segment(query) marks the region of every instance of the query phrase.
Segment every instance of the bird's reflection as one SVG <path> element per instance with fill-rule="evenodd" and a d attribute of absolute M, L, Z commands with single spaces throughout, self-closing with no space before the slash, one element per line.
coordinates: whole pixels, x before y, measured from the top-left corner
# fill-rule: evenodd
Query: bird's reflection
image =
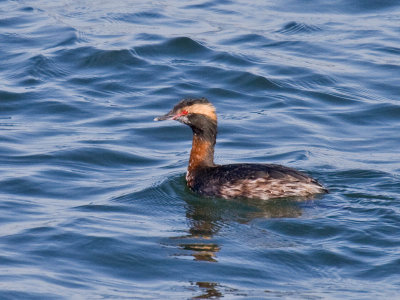
<path fill-rule="evenodd" d="M 283 200 L 266 202 L 261 200 L 254 200 L 244 199 L 238 200 L 208 199 L 186 194 L 185 196 L 186 208 L 186 218 L 188 226 L 187 234 L 179 237 L 174 237 L 174 239 L 179 240 L 178 247 L 185 251 L 191 251 L 183 255 L 190 255 L 197 261 L 218 262 L 217 254 L 221 249 L 221 244 L 220 246 L 214 237 L 224 225 L 234 222 L 243 223 L 248 223 L 254 219 L 259 218 L 295 218 L 301 216 L 302 212 L 300 207 L 296 202 Z"/>
<path fill-rule="evenodd" d="M 187 204 L 186 217 L 189 228 L 188 234 L 177 238 L 180 240 L 178 247 L 186 251 L 190 251 L 190 255 L 197 261 L 218 262 L 217 255 L 222 246 L 218 244 L 214 237 L 226 225 L 232 222 L 247 223 L 257 218 L 295 218 L 301 216 L 302 212 L 300 206 L 293 202 L 283 201 L 271 202 L 248 200 L 237 200 L 207 199 L 196 197 L 187 197 L 185 200 Z M 192 299 L 218 299 L 228 295 L 241 296 L 245 295 L 237 290 L 232 288 L 223 286 L 216 282 L 210 282 L 201 281 L 190 284 L 196 285 L 201 294 L 193 297 Z"/>
<path fill-rule="evenodd" d="M 223 297 L 224 295 L 221 291 L 220 292 L 221 288 L 218 283 L 210 282 L 196 282 L 196 284 L 200 289 L 202 292 L 202 294 L 194 297 L 191 299 L 213 299 Z"/>
<path fill-rule="evenodd" d="M 306 202 L 295 201 L 305 199 L 282 199 L 270 201 L 242 199 L 234 200 L 229 200 L 200 197 L 187 190 L 183 192 L 182 187 L 184 183 L 184 178 L 179 178 L 178 180 L 172 181 L 174 192 L 184 199 L 186 206 L 186 211 L 185 215 L 188 228 L 185 234 L 180 236 L 171 237 L 169 245 L 172 242 L 176 248 L 181 250 L 173 256 L 184 258 L 188 258 L 198 261 L 218 263 L 218 254 L 223 246 L 220 238 L 224 235 L 218 233 L 222 230 L 228 228 L 234 223 L 246 224 L 255 219 L 266 218 L 296 218 L 302 216 L 302 207 L 307 206 Z M 230 287 L 224 286 L 217 282 L 195 281 L 189 283 L 200 291 L 200 295 L 193 297 L 193 299 L 214 299 L 223 297 L 230 294 L 235 295 L 244 295 L 239 291 Z"/>

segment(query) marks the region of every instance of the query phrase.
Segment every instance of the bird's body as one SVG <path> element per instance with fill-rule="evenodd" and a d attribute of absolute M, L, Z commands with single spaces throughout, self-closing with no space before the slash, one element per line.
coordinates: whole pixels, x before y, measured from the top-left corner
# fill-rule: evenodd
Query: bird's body
<path fill-rule="evenodd" d="M 323 187 L 315 180 L 300 172 L 290 168 L 279 165 L 271 164 L 230 164 L 211 167 L 199 168 L 191 175 L 189 172 L 187 178 L 188 185 L 191 189 L 201 195 L 225 198 L 254 198 L 266 200 L 283 197 L 307 197 L 324 192 Z"/>
<path fill-rule="evenodd" d="M 188 187 L 195 192 L 203 196 L 227 198 L 249 198 L 266 200 L 285 197 L 309 197 L 313 195 L 328 192 L 325 188 L 314 179 L 292 168 L 274 164 L 240 164 L 218 165 L 214 164 L 214 150 L 217 132 L 217 118 L 214 106 L 205 98 L 199 99 L 186 99 L 181 101 L 166 115 L 156 118 L 155 120 L 165 120 L 169 119 L 176 120 L 191 127 L 193 132 L 193 141 L 186 178 Z"/>

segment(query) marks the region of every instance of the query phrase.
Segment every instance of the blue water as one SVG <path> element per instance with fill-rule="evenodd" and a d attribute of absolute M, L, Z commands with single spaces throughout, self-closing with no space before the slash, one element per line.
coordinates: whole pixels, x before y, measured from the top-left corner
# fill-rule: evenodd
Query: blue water
<path fill-rule="evenodd" d="M 208 298 L 245 299 L 400 299 L 400 2 L 395 0 L 377 1 L 228 1 L 20 1 L 2 0 L 0 7 L 0 299 L 173 299 Z M 330 194 L 301 203 L 278 201 L 230 201 L 197 197 L 186 188 L 184 177 L 191 145 L 191 129 L 174 122 L 153 122 L 154 117 L 167 112 L 179 99 L 190 97 L 206 97 L 216 105 L 219 116 L 219 133 L 216 150 L 216 163 L 250 162 L 283 164 L 300 169 L 318 179 L 330 190 Z"/>

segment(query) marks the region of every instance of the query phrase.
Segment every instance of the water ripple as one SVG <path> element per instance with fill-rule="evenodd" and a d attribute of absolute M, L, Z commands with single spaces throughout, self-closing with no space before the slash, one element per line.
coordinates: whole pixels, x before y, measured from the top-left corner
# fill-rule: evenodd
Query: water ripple
<path fill-rule="evenodd" d="M 145 57 L 155 58 L 159 57 L 163 58 L 167 57 L 178 57 L 181 59 L 193 59 L 197 57 L 203 57 L 209 53 L 211 53 L 209 49 L 200 43 L 188 37 L 175 37 L 177 38 L 172 38 L 160 44 L 156 45 L 149 45 L 137 47 L 136 46 L 135 50 L 140 56 Z"/>
<path fill-rule="evenodd" d="M 316 32 L 323 30 L 320 27 L 313 25 L 306 24 L 293 21 L 288 23 L 286 23 L 280 30 L 276 31 L 283 34 L 292 35 L 304 34 Z"/>

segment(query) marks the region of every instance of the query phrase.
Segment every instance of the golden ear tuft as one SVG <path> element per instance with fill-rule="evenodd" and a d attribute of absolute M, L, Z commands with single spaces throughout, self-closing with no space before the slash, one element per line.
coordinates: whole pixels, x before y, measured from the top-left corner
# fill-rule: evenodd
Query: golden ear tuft
<path fill-rule="evenodd" d="M 186 109 L 189 113 L 203 114 L 204 115 L 215 121 L 217 121 L 217 117 L 215 107 L 210 103 L 198 103 L 190 106 L 187 106 Z"/>

